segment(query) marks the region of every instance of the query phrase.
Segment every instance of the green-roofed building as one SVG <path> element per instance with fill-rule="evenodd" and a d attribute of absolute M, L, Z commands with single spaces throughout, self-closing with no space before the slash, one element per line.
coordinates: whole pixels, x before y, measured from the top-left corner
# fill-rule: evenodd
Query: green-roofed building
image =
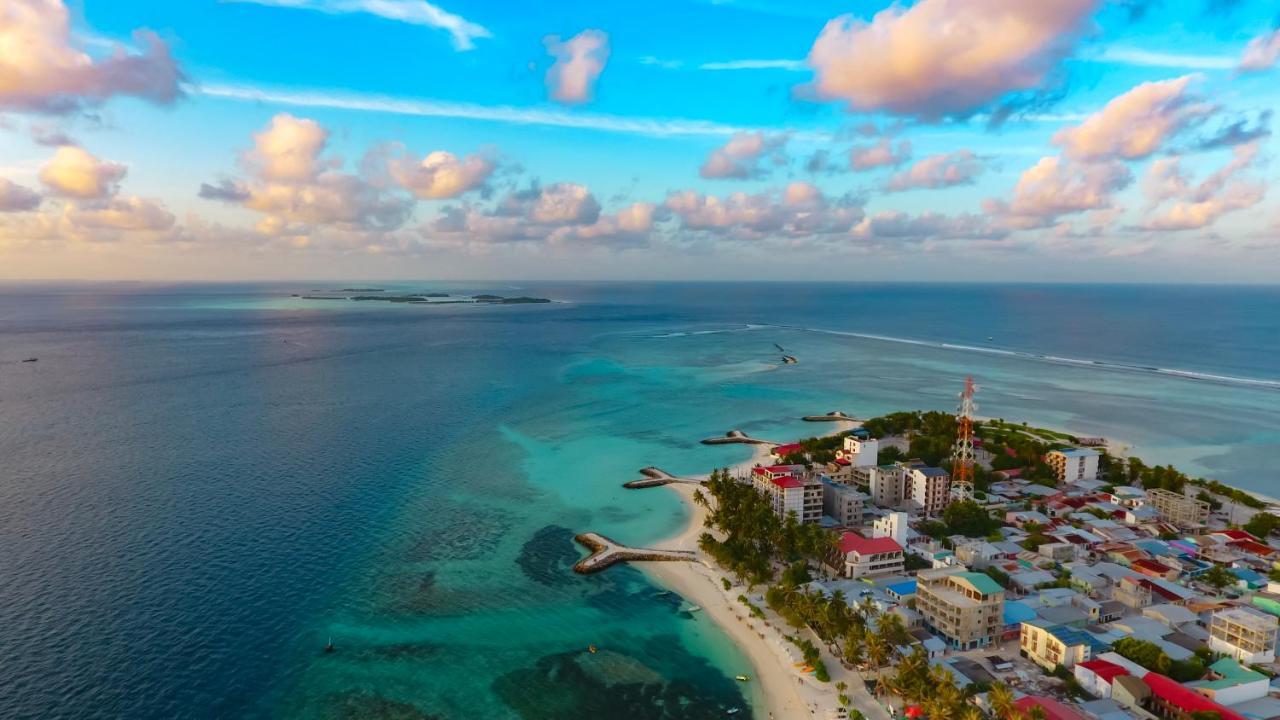
<path fill-rule="evenodd" d="M 1264 674 L 1243 666 L 1233 658 L 1225 657 L 1210 665 L 1207 679 L 1186 684 L 1221 705 L 1233 705 L 1268 696 L 1270 688 L 1270 679 Z"/>
<path fill-rule="evenodd" d="M 917 577 L 916 610 L 921 613 L 927 626 L 946 641 L 952 648 L 967 649 L 988 646 L 997 640 L 1003 629 L 1004 589 L 986 574 L 966 571 L 961 568 L 945 568 L 920 572 Z"/>

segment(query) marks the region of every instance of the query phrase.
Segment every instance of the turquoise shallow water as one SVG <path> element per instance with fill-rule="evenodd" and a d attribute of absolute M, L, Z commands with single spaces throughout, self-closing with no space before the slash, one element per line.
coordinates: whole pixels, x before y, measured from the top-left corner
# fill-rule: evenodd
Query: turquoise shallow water
<path fill-rule="evenodd" d="M 1273 290 L 1101 288 L 561 285 L 517 289 L 570 301 L 550 307 L 460 308 L 301 306 L 286 297 L 298 288 L 24 288 L 0 293 L 0 548 L 10 582 L 0 586 L 0 641 L 19 661 L 0 666 L 0 717 L 572 718 L 577 717 L 714 717 L 749 700 L 731 677 L 744 669 L 744 659 L 714 627 L 625 567 L 584 579 L 566 572 L 578 555 L 571 534 L 590 528 L 638 545 L 669 535 L 685 521 L 672 493 L 621 489 L 645 464 L 687 474 L 742 460 L 746 448 L 701 446 L 698 439 L 734 428 L 780 440 L 823 430 L 798 416 L 838 409 L 864 416 L 904 408 L 949 408 L 965 373 L 978 376 L 981 413 L 1123 438 L 1143 456 L 1266 492 L 1275 478 L 1262 472 L 1280 448 L 1280 392 L 1244 381 L 1277 380 L 1279 295 Z M 815 331 L 851 331 L 938 342 L 997 347 L 1131 365 L 1125 370 Z M 1180 378 L 1144 367 L 1225 375 L 1226 381 Z M 1212 308 L 1170 324 L 1168 310 Z M 776 342 L 802 360 L 780 367 Z M 331 634 L 339 652 L 318 651 Z"/>

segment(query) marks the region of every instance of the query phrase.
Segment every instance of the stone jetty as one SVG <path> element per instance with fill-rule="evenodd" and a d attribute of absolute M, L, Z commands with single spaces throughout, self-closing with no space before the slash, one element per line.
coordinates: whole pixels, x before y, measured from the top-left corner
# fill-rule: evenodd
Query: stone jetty
<path fill-rule="evenodd" d="M 780 444 L 778 443 L 751 437 L 739 430 L 734 429 L 724 435 L 700 440 L 703 445 L 740 444 L 765 445 L 774 446 Z"/>
<path fill-rule="evenodd" d="M 650 466 L 640 470 L 640 474 L 644 476 L 643 478 L 623 483 L 623 487 L 629 489 L 637 489 L 662 486 L 675 483 L 702 484 L 703 480 L 678 477 L 656 467 Z"/>
<path fill-rule="evenodd" d="M 822 415 L 809 415 L 802 418 L 806 422 L 832 422 L 837 421 L 852 422 L 856 419 L 840 411 L 833 411 Z"/>
<path fill-rule="evenodd" d="M 693 551 L 632 548 L 621 544 L 597 533 L 589 532 L 574 536 L 577 542 L 591 550 L 591 554 L 577 563 L 573 567 L 574 572 L 581 574 L 590 574 L 602 571 L 620 562 L 679 561 L 696 561 L 696 555 Z"/>

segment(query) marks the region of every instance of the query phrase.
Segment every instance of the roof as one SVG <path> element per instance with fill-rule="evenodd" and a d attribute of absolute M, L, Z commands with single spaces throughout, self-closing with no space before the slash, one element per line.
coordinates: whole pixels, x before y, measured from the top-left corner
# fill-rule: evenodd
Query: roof
<path fill-rule="evenodd" d="M 1218 680 L 1206 680 L 1190 683 L 1190 687 L 1212 690 L 1220 690 L 1261 681 L 1269 683 L 1269 678 L 1264 674 L 1242 666 L 1234 659 L 1229 657 L 1224 657 L 1211 665 L 1209 669 L 1216 675 L 1222 676 Z"/>
<path fill-rule="evenodd" d="M 778 487 L 789 489 L 800 488 L 804 487 L 804 483 L 797 478 L 791 475 L 784 475 L 772 478 L 771 477 L 771 482 Z"/>
<path fill-rule="evenodd" d="M 885 589 L 899 596 L 903 596 L 915 594 L 917 590 L 917 580 L 908 580 L 885 586 Z"/>
<path fill-rule="evenodd" d="M 1046 720 L 1086 720 L 1086 716 L 1073 708 L 1053 698 L 1042 696 L 1028 695 L 1018 699 L 1014 702 L 1014 706 L 1025 713 L 1033 706 L 1040 706 L 1044 711 Z"/>
<path fill-rule="evenodd" d="M 1051 451 L 1051 454 L 1056 453 L 1068 457 L 1094 457 L 1100 454 L 1095 450 L 1084 448 L 1067 448 Z"/>
<path fill-rule="evenodd" d="M 1231 538 L 1234 540 L 1257 540 L 1257 537 L 1248 532 L 1241 529 L 1223 529 L 1225 530 L 1214 531 L 1213 535 L 1223 535 Z"/>
<path fill-rule="evenodd" d="M 1045 623 L 1036 621 L 1029 621 L 1023 624 L 1041 628 L 1067 646 L 1085 645 L 1096 651 L 1105 650 L 1105 646 L 1087 632 L 1065 625 L 1049 625 Z"/>
<path fill-rule="evenodd" d="M 773 454 L 781 456 L 786 455 L 803 450 L 803 446 L 799 443 L 789 443 L 775 446 L 772 450 Z"/>
<path fill-rule="evenodd" d="M 1202 711 L 1218 713 L 1223 720 L 1245 720 L 1243 716 L 1211 700 L 1197 692 L 1167 677 L 1154 672 L 1149 672 L 1143 678 L 1143 682 L 1150 687 L 1153 694 L 1188 714 Z"/>
<path fill-rule="evenodd" d="M 1115 677 L 1129 674 L 1128 670 L 1121 666 L 1106 660 L 1098 659 L 1092 659 L 1090 660 L 1076 663 L 1077 667 L 1082 667 L 1090 671 L 1108 683 L 1111 683 Z"/>
<path fill-rule="evenodd" d="M 1034 609 L 1022 602 L 1014 600 L 1006 600 L 1004 604 L 1003 613 L 1003 620 L 1006 625 L 1010 625 L 1025 622 L 1035 619 L 1036 613 Z"/>
<path fill-rule="evenodd" d="M 947 471 L 941 468 L 935 467 L 920 467 L 914 469 L 927 477 L 944 477 L 948 475 Z"/>
<path fill-rule="evenodd" d="M 902 552 L 903 548 L 890 537 L 866 538 L 851 532 L 845 532 L 841 538 L 840 543 L 840 551 L 846 554 L 855 552 L 861 555 L 898 552 Z"/>
<path fill-rule="evenodd" d="M 985 595 L 999 593 L 1003 592 L 1003 588 L 992 578 L 984 573 L 969 572 L 956 573 L 955 577 L 965 580 L 971 584 L 977 591 Z"/>

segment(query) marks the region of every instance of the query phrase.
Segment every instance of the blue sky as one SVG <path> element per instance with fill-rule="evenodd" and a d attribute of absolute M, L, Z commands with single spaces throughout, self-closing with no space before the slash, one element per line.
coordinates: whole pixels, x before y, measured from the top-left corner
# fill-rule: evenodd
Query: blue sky
<path fill-rule="evenodd" d="M 1276 8 L 1225 0 L 1061 0 L 1031 9 L 1012 0 L 920 0 L 914 3 L 660 0 L 637 6 L 614 3 L 517 3 L 402 0 L 191 0 L 184 2 L 17 0 L 18 21 L 0 21 L 0 278 L 186 279 L 471 277 L 1157 280 L 1273 283 L 1280 254 L 1280 209 L 1269 191 L 1274 172 L 1271 109 L 1278 107 Z"/>

